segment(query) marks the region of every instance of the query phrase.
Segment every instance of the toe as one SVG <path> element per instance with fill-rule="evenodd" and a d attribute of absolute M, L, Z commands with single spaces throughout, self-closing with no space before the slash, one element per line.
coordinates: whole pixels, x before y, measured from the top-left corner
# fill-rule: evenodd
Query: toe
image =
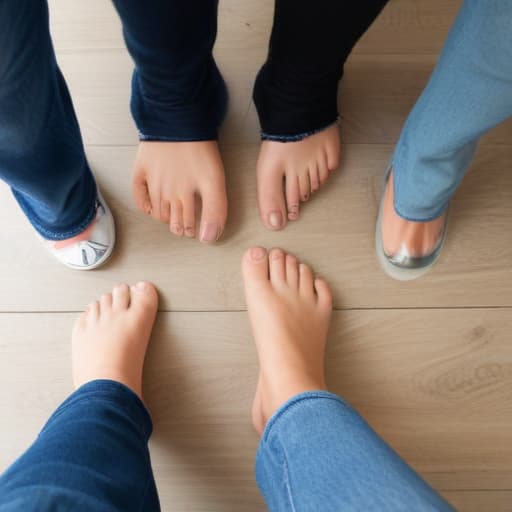
<path fill-rule="evenodd" d="M 86 321 L 90 324 L 97 322 L 100 316 L 100 305 L 99 301 L 95 301 L 88 306 L 86 310 Z"/>
<path fill-rule="evenodd" d="M 309 169 L 309 177 L 311 189 L 312 192 L 316 192 L 320 187 L 320 181 L 319 176 L 318 165 L 314 162 Z"/>
<path fill-rule="evenodd" d="M 201 192 L 202 210 L 201 215 L 200 238 L 202 242 L 210 243 L 215 242 L 219 239 L 224 229 L 227 215 L 227 201 L 225 187 L 223 183 L 219 184 L 211 184 L 205 187 Z"/>
<path fill-rule="evenodd" d="M 332 293 L 329 286 L 326 281 L 320 278 L 315 278 L 314 285 L 315 289 L 318 299 L 318 303 L 321 308 L 329 312 L 332 308 Z"/>
<path fill-rule="evenodd" d="M 128 285 L 123 283 L 114 287 L 112 294 L 113 300 L 113 309 L 116 311 L 120 311 L 125 310 L 129 307 L 130 299 L 130 291 Z"/>
<path fill-rule="evenodd" d="M 153 284 L 145 281 L 142 281 L 130 287 L 130 308 L 138 309 L 139 308 L 150 310 L 155 316 L 158 306 L 158 294 Z"/>
<path fill-rule="evenodd" d="M 261 247 L 252 247 L 246 251 L 242 259 L 242 270 L 244 281 L 246 287 L 256 282 L 269 282 L 269 265 L 267 251 Z"/>
<path fill-rule="evenodd" d="M 309 199 L 310 195 L 310 188 L 309 173 L 307 172 L 302 172 L 298 177 L 299 187 L 301 200 L 305 202 Z"/>
<path fill-rule="evenodd" d="M 275 230 L 282 229 L 286 223 L 286 213 L 285 200 L 283 188 L 284 171 L 278 167 L 269 168 L 265 168 L 263 163 L 258 162 L 258 203 L 261 219 L 263 223 L 268 229 Z"/>
<path fill-rule="evenodd" d="M 147 214 L 151 214 L 151 203 L 148 190 L 145 174 L 140 171 L 136 171 L 133 179 L 132 186 L 132 192 L 136 206 L 142 211 Z"/>
<path fill-rule="evenodd" d="M 286 256 L 286 280 L 289 287 L 294 291 L 298 291 L 299 283 L 299 274 L 297 258 L 294 255 L 288 254 Z"/>
<path fill-rule="evenodd" d="M 318 174 L 320 185 L 323 185 L 327 180 L 329 176 L 329 170 L 327 161 L 327 157 L 325 154 L 319 159 L 318 164 Z"/>
<path fill-rule="evenodd" d="M 182 199 L 183 213 L 183 219 L 184 233 L 186 237 L 193 238 L 195 235 L 195 200 L 194 193 L 186 196 Z"/>
<path fill-rule="evenodd" d="M 269 256 L 269 268 L 270 280 L 274 286 L 282 286 L 286 281 L 286 269 L 285 254 L 282 249 L 271 249 Z"/>
<path fill-rule="evenodd" d="M 183 224 L 183 209 L 181 201 L 177 200 L 171 202 L 170 230 L 174 234 L 181 237 L 184 231 Z"/>
<path fill-rule="evenodd" d="M 297 220 L 299 217 L 300 193 L 298 181 L 297 177 L 295 173 L 287 173 L 285 182 L 286 198 L 288 217 L 289 220 Z"/>
<path fill-rule="evenodd" d="M 106 293 L 108 294 L 103 294 L 100 298 L 100 307 L 101 313 L 103 313 L 107 312 L 112 308 L 113 302 L 113 298 L 111 293 Z"/>
<path fill-rule="evenodd" d="M 171 213 L 171 209 L 170 202 L 164 199 L 160 199 L 160 219 L 162 223 L 168 224 L 170 220 Z"/>
<path fill-rule="evenodd" d="M 161 214 L 162 216 L 161 206 L 162 208 L 162 202 L 159 188 L 150 184 L 148 189 L 151 203 L 151 213 L 152 217 L 156 220 L 161 221 L 162 219 Z"/>
<path fill-rule="evenodd" d="M 309 299 L 314 298 L 315 294 L 314 287 L 314 279 L 313 274 L 309 266 L 302 263 L 299 266 L 299 290 L 302 297 Z"/>

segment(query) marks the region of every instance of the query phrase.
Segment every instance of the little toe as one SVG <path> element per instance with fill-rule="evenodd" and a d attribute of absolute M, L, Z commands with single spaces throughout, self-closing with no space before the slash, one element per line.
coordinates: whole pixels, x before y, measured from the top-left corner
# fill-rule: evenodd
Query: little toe
<path fill-rule="evenodd" d="M 170 230 L 174 234 L 180 237 L 182 236 L 184 231 L 183 224 L 183 209 L 181 201 L 176 200 L 171 202 Z"/>
<path fill-rule="evenodd" d="M 262 168 L 260 162 L 258 165 L 258 203 L 261 219 L 263 223 L 268 229 L 275 230 L 280 230 L 286 225 L 286 211 L 283 187 L 284 172 L 280 169 L 276 167 L 270 169 Z"/>
<path fill-rule="evenodd" d="M 301 296 L 307 299 L 311 299 L 315 297 L 314 283 L 314 279 L 313 274 L 309 266 L 305 264 L 301 263 L 299 266 L 299 289 Z"/>
<path fill-rule="evenodd" d="M 298 181 L 297 177 L 295 173 L 287 173 L 286 178 L 285 184 L 286 200 L 288 216 L 288 219 L 292 221 L 299 219 L 300 203 L 300 193 Z"/>
<path fill-rule="evenodd" d="M 257 282 L 264 282 L 268 283 L 269 279 L 269 265 L 267 252 L 265 248 L 259 247 L 252 247 L 246 251 L 242 259 L 242 270 L 244 281 L 246 287 Z"/>
<path fill-rule="evenodd" d="M 299 285 L 299 274 L 298 263 L 297 259 L 294 255 L 290 254 L 286 254 L 286 280 L 289 287 L 294 291 L 298 291 Z"/>
<path fill-rule="evenodd" d="M 129 307 L 130 301 L 130 290 L 127 284 L 123 283 L 114 287 L 112 294 L 113 300 L 113 307 L 114 311 L 121 311 L 125 310 Z"/>
<path fill-rule="evenodd" d="M 274 286 L 282 286 L 286 281 L 286 260 L 284 250 L 276 248 L 271 250 L 269 254 L 269 266 L 270 280 Z"/>

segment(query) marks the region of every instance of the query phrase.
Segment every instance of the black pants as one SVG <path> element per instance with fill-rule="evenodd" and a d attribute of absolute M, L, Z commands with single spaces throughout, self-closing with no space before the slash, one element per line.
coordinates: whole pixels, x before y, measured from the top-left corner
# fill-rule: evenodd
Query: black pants
<path fill-rule="evenodd" d="M 342 76 L 344 63 L 357 41 L 366 31 L 388 1 L 385 0 L 276 0 L 274 22 L 267 60 L 258 74 L 254 89 L 254 100 L 258 111 L 263 137 L 286 140 L 321 129 L 333 123 L 338 118 L 337 99 L 338 83 Z"/>
<path fill-rule="evenodd" d="M 217 0 L 113 0 L 122 18 L 125 40 L 136 65 L 132 86 L 132 111 L 142 139 L 154 140 L 202 140 L 215 139 L 225 111 L 227 97 L 224 84 L 213 58 L 212 52 L 217 30 Z M 274 21 L 267 60 L 258 74 L 254 89 L 254 99 L 259 115 L 263 136 L 285 140 L 313 132 L 334 122 L 337 117 L 337 86 L 343 72 L 343 65 L 354 45 L 380 12 L 387 0 L 276 0 Z"/>

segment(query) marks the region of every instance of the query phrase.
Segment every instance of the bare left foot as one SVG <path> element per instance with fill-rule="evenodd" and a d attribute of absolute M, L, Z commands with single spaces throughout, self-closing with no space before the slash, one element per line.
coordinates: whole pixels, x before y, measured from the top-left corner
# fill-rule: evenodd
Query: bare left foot
<path fill-rule="evenodd" d="M 77 320 L 74 327 L 72 339 L 73 351 L 73 377 L 75 388 L 95 379 L 107 379 L 117 381 L 126 385 L 140 397 L 142 397 L 142 373 L 145 354 L 157 311 L 158 303 L 158 295 L 153 285 L 145 281 L 129 287 L 125 284 L 117 285 L 110 294 L 101 295 L 100 300 L 89 305 L 87 309 Z"/>
<path fill-rule="evenodd" d="M 332 306 L 331 292 L 325 281 L 314 277 L 308 266 L 298 262 L 295 256 L 286 253 L 280 249 L 274 249 L 269 252 L 259 246 L 246 251 L 242 262 L 246 299 L 260 364 L 260 376 L 252 410 L 253 426 L 260 436 L 268 420 L 278 408 L 295 395 L 305 391 L 326 389 L 324 374 L 324 354 Z"/>
<path fill-rule="evenodd" d="M 328 128 L 297 142 L 262 141 L 257 167 L 258 201 L 261 220 L 268 229 L 277 230 L 284 228 L 288 220 L 292 221 L 299 219 L 299 208 L 300 202 L 308 201 L 312 193 L 318 190 L 327 180 L 331 172 L 338 168 L 340 157 L 340 139 L 338 125 L 336 124 Z"/>

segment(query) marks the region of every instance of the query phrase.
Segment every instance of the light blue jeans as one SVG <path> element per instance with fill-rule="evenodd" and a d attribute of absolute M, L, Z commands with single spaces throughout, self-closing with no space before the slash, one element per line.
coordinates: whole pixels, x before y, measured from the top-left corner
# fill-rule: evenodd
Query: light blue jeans
<path fill-rule="evenodd" d="M 269 421 L 261 440 L 257 456 L 256 478 L 271 512 L 340 512 L 344 511 L 379 512 L 408 512 L 453 511 L 451 507 L 412 470 L 367 424 L 358 414 L 339 397 L 328 392 L 318 391 L 298 395 L 283 405 Z M 141 400 L 123 384 L 107 380 L 97 380 L 84 385 L 67 399 L 51 417 L 32 446 L 0 477 L 0 512 L 47 512 L 55 510 L 72 510 L 76 512 L 157 512 L 160 508 L 147 445 L 152 429 L 151 419 Z"/>
<path fill-rule="evenodd" d="M 501 122 L 512 115 L 512 0 L 465 0 L 451 30 L 433 74 L 407 120 L 393 156 L 395 209 L 401 217 L 414 221 L 428 221 L 438 217 L 443 213 L 473 159 L 480 137 Z"/>

